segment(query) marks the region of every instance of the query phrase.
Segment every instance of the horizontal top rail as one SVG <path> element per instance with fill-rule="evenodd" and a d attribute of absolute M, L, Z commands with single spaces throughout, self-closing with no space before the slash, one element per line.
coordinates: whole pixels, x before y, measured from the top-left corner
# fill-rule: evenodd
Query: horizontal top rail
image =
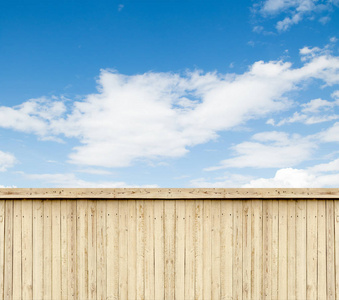
<path fill-rule="evenodd" d="M 140 188 L 0 188 L 0 199 L 49 199 L 53 198 L 60 199 L 147 199 L 259 199 L 281 199 L 279 198 L 302 199 L 312 198 L 317 199 L 339 199 L 339 188 L 224 188 Z"/>

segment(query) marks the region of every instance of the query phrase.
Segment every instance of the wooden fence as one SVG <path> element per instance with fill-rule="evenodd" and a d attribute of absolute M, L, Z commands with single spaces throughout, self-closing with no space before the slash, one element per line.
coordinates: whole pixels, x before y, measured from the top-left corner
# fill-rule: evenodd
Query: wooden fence
<path fill-rule="evenodd" d="M 0 189 L 0 299 L 214 299 L 339 299 L 339 189 L 172 189 Z"/>

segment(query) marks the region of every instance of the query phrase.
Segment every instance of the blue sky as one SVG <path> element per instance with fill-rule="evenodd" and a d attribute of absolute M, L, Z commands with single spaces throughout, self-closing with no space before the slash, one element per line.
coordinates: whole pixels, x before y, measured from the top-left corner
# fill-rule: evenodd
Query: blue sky
<path fill-rule="evenodd" d="M 339 0 L 195 1 L 183 0 L 93 1 L 14 1 L 0 1 L 0 187 L 338 187 L 339 178 Z"/>

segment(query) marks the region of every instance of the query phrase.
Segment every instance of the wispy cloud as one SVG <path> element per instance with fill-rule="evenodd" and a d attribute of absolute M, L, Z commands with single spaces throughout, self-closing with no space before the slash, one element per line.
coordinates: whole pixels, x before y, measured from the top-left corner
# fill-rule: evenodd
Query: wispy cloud
<path fill-rule="evenodd" d="M 324 13 L 327 14 L 334 8 L 338 6 L 339 2 L 331 0 L 320 1 L 314 0 L 265 0 L 260 4 L 255 6 L 260 8 L 256 10 L 258 10 L 264 17 L 268 16 L 270 17 L 285 16 L 276 23 L 276 29 L 281 32 L 285 31 L 289 29 L 294 25 L 299 23 L 306 18 L 314 18 L 319 16 L 318 21 L 323 24 L 329 22 L 330 18 L 328 15 L 323 15 Z"/>

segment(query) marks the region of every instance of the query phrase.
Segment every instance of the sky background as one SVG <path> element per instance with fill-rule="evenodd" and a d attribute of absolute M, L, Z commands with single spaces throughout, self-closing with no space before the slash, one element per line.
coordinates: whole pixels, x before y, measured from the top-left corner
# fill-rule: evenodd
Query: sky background
<path fill-rule="evenodd" d="M 339 187 L 339 0 L 273 0 L 255 1 L 173 0 L 95 1 L 14 0 L 0 2 L 0 187 Z"/>

